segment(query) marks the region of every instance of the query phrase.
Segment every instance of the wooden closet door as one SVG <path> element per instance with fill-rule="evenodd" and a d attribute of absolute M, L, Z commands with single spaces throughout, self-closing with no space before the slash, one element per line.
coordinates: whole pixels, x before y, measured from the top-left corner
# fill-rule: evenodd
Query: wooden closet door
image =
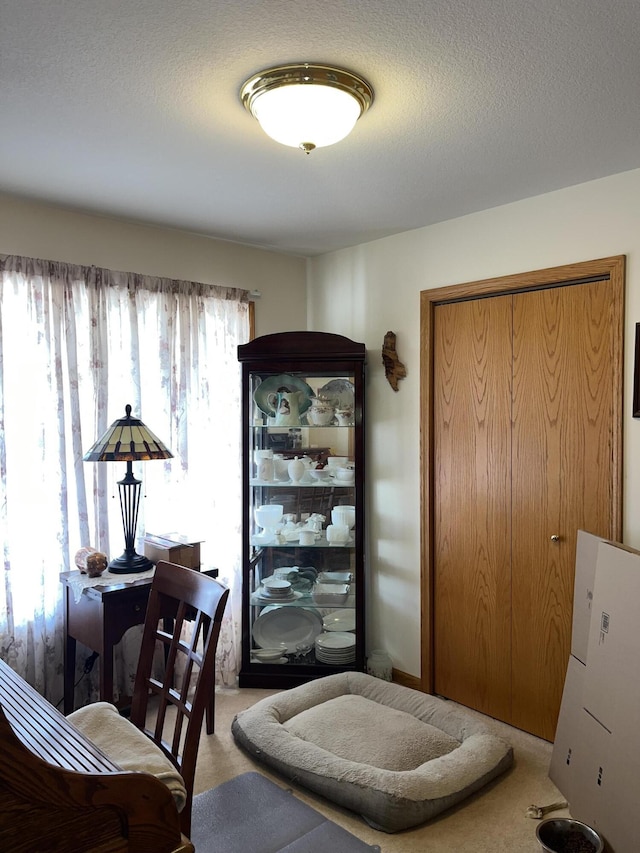
<path fill-rule="evenodd" d="M 613 435 L 617 389 L 610 282 L 600 281 L 516 294 L 513 298 L 513 433 L 512 520 L 513 542 L 512 588 L 512 725 L 553 741 L 570 647 L 576 540 L 578 528 L 606 538 L 614 535 L 611 524 L 614 489 Z"/>
<path fill-rule="evenodd" d="M 434 312 L 434 531 L 434 650 L 435 692 L 506 721 L 511 717 L 511 436 L 511 401 L 512 353 L 511 346 L 512 296 L 506 296 L 438 305 Z"/>

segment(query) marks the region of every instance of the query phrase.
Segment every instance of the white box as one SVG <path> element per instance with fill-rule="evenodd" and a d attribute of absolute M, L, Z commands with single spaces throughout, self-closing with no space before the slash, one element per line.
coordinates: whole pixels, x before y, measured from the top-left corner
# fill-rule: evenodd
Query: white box
<path fill-rule="evenodd" d="M 573 800 L 578 782 L 576 778 L 576 752 L 584 742 L 581 726 L 583 715 L 582 697 L 586 668 L 585 664 L 572 655 L 569 660 L 550 765 L 549 776 L 569 803 Z"/>
<path fill-rule="evenodd" d="M 612 734 L 583 709 L 579 712 L 578 725 L 580 736 L 573 754 L 573 771 L 571 796 L 567 797 L 570 812 L 572 817 L 583 822 L 592 827 L 605 837 L 608 853 L 637 853 L 637 849 L 613 851 L 607 834 L 612 825 L 611 814 L 611 803 L 615 798 L 618 784 L 616 780 L 615 765 L 612 759 Z"/>
<path fill-rule="evenodd" d="M 569 801 L 571 815 L 596 829 L 604 837 L 607 853 L 638 853 L 640 849 L 640 823 L 637 818 L 639 766 L 637 759 L 636 739 L 630 742 L 617 734 L 608 732 L 598 721 L 583 710 L 579 727 L 581 734 L 581 741 L 574 758 L 573 796 Z"/>
<path fill-rule="evenodd" d="M 640 790 L 640 552 L 616 543 L 598 541 L 585 664 L 572 654 L 568 666 L 549 775 L 569 803 L 571 815 L 598 830 L 606 841 L 607 853 L 638 853 L 640 849 L 640 823 L 635 816 Z M 593 541 L 580 534 L 582 545 L 577 551 L 576 584 L 587 590 L 593 561 Z M 576 608 L 583 610 L 573 622 L 578 643 L 574 647 L 579 652 L 583 647 L 583 633 L 587 611 L 584 599 L 577 595 Z"/>
<path fill-rule="evenodd" d="M 636 739 L 640 736 L 638 729 L 633 730 L 632 721 L 636 720 L 640 702 L 640 552 L 616 544 L 602 542 L 599 546 L 587 656 L 587 676 L 585 680 L 583 698 L 585 708 L 610 732 L 633 734 Z"/>
<path fill-rule="evenodd" d="M 583 530 L 579 530 L 577 536 L 574 590 L 571 648 L 571 654 L 584 664 L 586 663 L 593 594 L 599 545 L 605 540 Z"/>

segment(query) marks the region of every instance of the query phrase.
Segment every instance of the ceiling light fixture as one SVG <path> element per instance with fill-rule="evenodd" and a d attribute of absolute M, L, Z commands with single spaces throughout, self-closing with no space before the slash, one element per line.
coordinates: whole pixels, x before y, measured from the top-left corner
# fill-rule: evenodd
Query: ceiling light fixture
<path fill-rule="evenodd" d="M 374 96 L 371 86 L 361 77 L 349 71 L 325 65 L 305 64 L 292 64 L 265 69 L 248 79 L 241 88 L 240 97 L 247 110 L 256 118 L 267 135 L 284 145 L 300 148 L 308 154 L 314 149 L 331 145 L 345 138 L 352 130 L 360 116 L 371 106 Z"/>

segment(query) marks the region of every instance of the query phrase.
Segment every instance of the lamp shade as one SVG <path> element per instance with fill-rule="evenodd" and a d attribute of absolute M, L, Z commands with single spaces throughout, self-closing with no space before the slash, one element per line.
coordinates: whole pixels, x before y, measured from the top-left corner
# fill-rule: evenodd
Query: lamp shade
<path fill-rule="evenodd" d="M 267 135 L 284 145 L 303 149 L 308 153 L 315 148 L 329 146 L 345 138 L 353 129 L 358 119 L 370 106 L 373 100 L 373 90 L 364 79 L 348 71 L 329 66 L 304 64 L 281 66 L 267 69 L 247 80 L 241 89 L 240 96 L 245 106 L 258 121 Z"/>
<path fill-rule="evenodd" d="M 129 461 L 163 459 L 172 458 L 173 454 L 168 449 L 141 420 L 131 417 L 131 405 L 126 405 L 124 418 L 114 421 L 104 434 L 100 437 L 84 456 L 84 461 L 102 462 L 107 461 Z"/>

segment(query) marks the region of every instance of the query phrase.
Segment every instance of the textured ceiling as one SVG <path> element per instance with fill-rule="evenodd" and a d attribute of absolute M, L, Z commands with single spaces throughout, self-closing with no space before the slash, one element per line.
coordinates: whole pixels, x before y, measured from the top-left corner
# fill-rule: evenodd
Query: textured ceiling
<path fill-rule="evenodd" d="M 277 0 L 0 0 L 0 191 L 86 210 L 169 226 L 300 255 L 319 254 L 640 166 L 640 1 L 634 0 L 322 0 L 316 3 Z M 242 106 L 237 95 L 243 80 L 266 66 L 300 61 L 342 65 L 364 76 L 373 85 L 376 102 L 345 141 L 307 155 L 269 140 Z"/>

